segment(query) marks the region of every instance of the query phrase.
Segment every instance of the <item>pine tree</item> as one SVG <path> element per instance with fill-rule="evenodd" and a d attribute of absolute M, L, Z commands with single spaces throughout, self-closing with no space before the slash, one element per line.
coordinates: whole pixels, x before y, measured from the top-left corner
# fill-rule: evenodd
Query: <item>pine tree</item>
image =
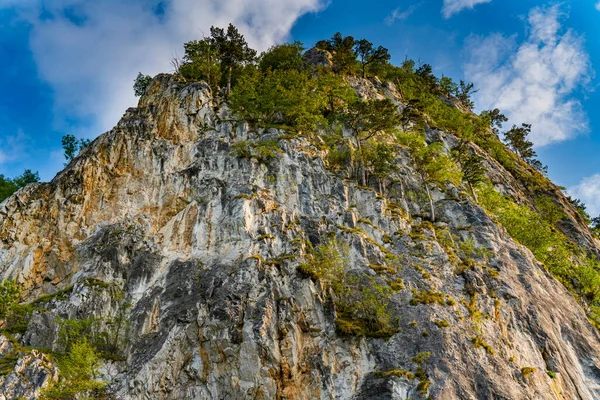
<path fill-rule="evenodd" d="M 244 37 L 233 24 L 229 24 L 226 33 L 225 30 L 214 26 L 210 28 L 211 35 L 210 42 L 217 52 L 220 61 L 221 69 L 226 75 L 227 82 L 226 96 L 230 97 L 232 77 L 234 68 L 252 62 L 256 57 L 256 51 L 249 47 Z"/>
<path fill-rule="evenodd" d="M 477 201 L 477 197 L 474 188 L 478 184 L 483 182 L 485 178 L 485 169 L 482 162 L 484 158 L 475 153 L 473 149 L 469 145 L 467 141 L 461 140 L 460 144 L 453 148 L 452 155 L 455 161 L 460 165 L 463 175 L 462 179 L 468 186 L 474 200 Z"/>
<path fill-rule="evenodd" d="M 150 76 L 144 75 L 140 72 L 139 72 L 134 82 L 134 86 L 133 87 L 135 96 L 138 97 L 144 94 L 146 90 L 152 81 L 152 77 Z"/>
<path fill-rule="evenodd" d="M 374 48 L 372 43 L 365 39 L 363 39 L 356 42 L 355 47 L 355 51 L 360 59 L 362 70 L 362 77 L 365 78 L 365 70 L 367 65 L 374 63 L 383 63 L 389 60 L 391 57 L 387 49 L 381 46 Z"/>
<path fill-rule="evenodd" d="M 527 138 L 531 131 L 531 124 L 522 124 L 520 128 L 515 125 L 508 131 L 504 133 L 504 137 L 508 144 L 508 145 L 523 161 L 530 162 L 537 155 L 533 149 L 533 143 L 527 139 Z"/>

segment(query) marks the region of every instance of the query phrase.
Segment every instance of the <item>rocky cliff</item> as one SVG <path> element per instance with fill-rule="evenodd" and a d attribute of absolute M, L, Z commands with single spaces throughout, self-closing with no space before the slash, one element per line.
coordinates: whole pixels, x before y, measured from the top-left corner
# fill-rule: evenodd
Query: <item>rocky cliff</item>
<path fill-rule="evenodd" d="M 99 137 L 50 183 L 31 184 L 0 204 L 0 279 L 14 279 L 23 286 L 23 299 L 32 312 L 21 330 L 0 337 L 0 367 L 14 360 L 0 378 L 0 399 L 38 399 L 41 390 L 59 378 L 51 354 L 61 348 L 61 321 L 104 321 L 91 329 L 104 334 L 114 356 L 104 360 L 99 379 L 107 383 L 105 397 L 120 399 L 600 399 L 600 338 L 577 300 L 463 190 L 450 185 L 432 190 L 436 222 L 427 221 L 428 203 L 422 199 L 423 184 L 407 149 L 398 149 L 395 183 L 383 193 L 331 172 L 322 149 L 305 139 L 277 129 L 261 130 L 236 120 L 224 104 L 217 104 L 205 84 L 178 83 L 169 75 L 159 75 L 135 108 L 129 109 L 115 128 Z M 329 287 L 302 267 L 312 253 L 332 240 L 345 248 L 344 274 L 370 279 L 388 310 L 394 329 L 386 335 L 349 334 L 332 300 Z M 522 185 L 480 149 L 490 178 L 500 190 L 527 203 L 529 195 Z M 232 154 L 234 143 L 268 140 L 278 144 L 275 153 L 266 160 Z M 568 218 L 563 222 L 572 239 L 596 252 L 596 241 L 565 202 Z M 390 97 L 403 109 L 402 99 L 393 86 L 356 79 L 353 84 L 363 97 Z M 450 133 L 427 129 L 427 141 L 441 141 L 448 150 L 457 139 Z"/>

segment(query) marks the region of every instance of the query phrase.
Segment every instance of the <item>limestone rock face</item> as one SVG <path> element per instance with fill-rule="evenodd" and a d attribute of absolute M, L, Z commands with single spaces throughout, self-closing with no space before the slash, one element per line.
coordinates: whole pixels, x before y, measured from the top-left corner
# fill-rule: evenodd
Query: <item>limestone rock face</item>
<path fill-rule="evenodd" d="M 53 365 L 48 357 L 36 350 L 32 350 L 30 353 L 23 357 L 19 358 L 12 372 L 0 377 L 0 400 L 18 399 L 33 400 L 38 398 L 42 389 L 58 379 L 58 369 Z M 0 357 L 6 356 L 12 351 L 13 347 L 5 336 L 0 336 Z"/>
<path fill-rule="evenodd" d="M 0 205 L 0 279 L 15 279 L 22 283 L 30 300 L 49 293 L 58 293 L 33 315 L 20 340 L 23 346 L 59 350 L 57 317 L 82 318 L 92 316 L 102 321 L 119 357 L 105 363 L 102 372 L 110 394 L 117 399 L 412 399 L 600 399 L 600 338 L 580 306 L 560 283 L 548 274 L 528 250 L 519 245 L 458 187 L 433 190 L 437 223 L 427 223 L 428 202 L 418 197 L 422 184 L 406 150 L 398 149 L 398 181 L 383 195 L 334 174 L 327 167 L 322 152 L 303 139 L 293 138 L 278 130 L 256 130 L 233 118 L 226 106 L 215 103 L 206 84 L 180 84 L 165 74 L 157 76 L 137 107 L 128 110 L 115 128 L 99 137 L 50 183 L 30 184 Z M 404 288 L 393 293 L 388 303 L 398 321 L 398 332 L 387 339 L 344 336 L 335 328 L 336 313 L 324 285 L 298 271 L 308 244 L 316 246 L 331 235 L 349 246 L 349 269 L 383 279 L 373 267 L 394 255 L 401 263 L 393 278 L 403 280 Z M 56 374 L 40 353 L 34 352 L 19 360 L 15 372 L 0 378 L 5 398 L 36 398 L 35 389 L 7 392 L 27 381 L 41 382 L 42 368 L 51 380 Z M 459 272 L 438 231 L 446 230 L 487 250 L 475 266 Z M 241 140 L 255 141 L 267 138 L 278 140 L 279 154 L 264 162 L 232 155 L 233 145 Z M 500 166 L 488 157 L 488 174 L 502 189 L 527 198 L 518 183 L 505 179 Z M 365 95 L 390 96 L 402 107 L 394 88 L 376 82 L 354 82 Z M 575 239 L 594 249 L 595 242 L 575 218 L 569 227 Z M 441 293 L 443 301 L 411 302 L 416 292 Z M 427 135 L 450 146 L 456 137 L 432 130 Z"/>
<path fill-rule="evenodd" d="M 332 55 L 328 51 L 314 47 L 304 53 L 303 58 L 309 65 L 328 67 L 332 67 L 333 65 Z"/>

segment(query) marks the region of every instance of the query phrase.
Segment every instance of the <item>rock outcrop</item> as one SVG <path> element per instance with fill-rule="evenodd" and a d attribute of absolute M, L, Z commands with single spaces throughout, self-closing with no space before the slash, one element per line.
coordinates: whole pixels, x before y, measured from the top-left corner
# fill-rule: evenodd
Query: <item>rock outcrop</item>
<path fill-rule="evenodd" d="M 100 136 L 51 182 L 29 185 L 0 205 L 0 278 L 20 281 L 30 300 L 46 294 L 58 293 L 33 314 L 26 331 L 18 337 L 23 347 L 59 349 L 57 318 L 95 318 L 105 321 L 128 321 L 122 326 L 107 324 L 102 328 L 115 337 L 116 358 L 101 369 L 108 393 L 116 399 L 369 399 L 600 399 L 600 338 L 575 298 L 538 263 L 529 250 L 514 242 L 489 215 L 458 188 L 441 188 L 432 192 L 437 218 L 435 225 L 424 220 L 429 203 L 420 198 L 422 183 L 407 150 L 398 150 L 398 182 L 383 195 L 330 172 L 321 151 L 302 138 L 291 137 L 277 129 L 257 130 L 233 118 L 227 107 L 216 103 L 206 85 L 179 83 L 167 75 L 157 76 L 137 107 L 128 110 L 115 129 Z M 336 313 L 324 284 L 298 270 L 308 246 L 316 247 L 330 237 L 348 245 L 348 268 L 377 280 L 392 279 L 404 285 L 388 297 L 399 330 L 388 338 L 343 336 L 335 326 Z M 0 378 L 0 387 L 6 390 L 25 368 L 33 371 L 26 379 L 36 382 L 56 374 L 42 354 L 34 352 L 20 359 L 14 373 Z M 263 162 L 231 155 L 235 142 L 277 139 L 278 155 Z M 447 232 L 481 250 L 470 268 L 459 268 L 440 232 Z M 527 193 L 489 157 L 488 174 L 507 192 L 526 199 Z M 392 96 L 401 108 L 401 99 L 392 86 L 356 81 L 366 96 Z M 595 242 L 575 219 L 570 226 L 574 237 L 594 248 Z M 451 134 L 430 130 L 427 136 L 450 145 L 455 139 Z M 397 261 L 394 270 L 377 271 L 391 257 Z M 19 392 L 29 399 L 32 392 Z"/>

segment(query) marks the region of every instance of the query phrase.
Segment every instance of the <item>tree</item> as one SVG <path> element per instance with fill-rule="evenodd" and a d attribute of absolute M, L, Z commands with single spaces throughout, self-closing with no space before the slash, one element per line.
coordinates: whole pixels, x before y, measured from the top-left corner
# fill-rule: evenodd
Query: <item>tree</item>
<path fill-rule="evenodd" d="M 292 69 L 300 71 L 306 68 L 306 63 L 302 56 L 304 48 L 301 42 L 297 41 L 296 42 L 273 46 L 261 54 L 258 64 L 259 68 L 262 72 L 279 69 L 286 70 L 292 70 Z"/>
<path fill-rule="evenodd" d="M 224 29 L 212 26 L 210 29 L 211 34 L 210 43 L 217 52 L 221 67 L 221 71 L 225 72 L 227 85 L 226 98 L 230 96 L 233 68 L 250 63 L 256 58 L 256 51 L 249 47 L 244 37 L 233 24 L 229 24 L 226 33 Z"/>
<path fill-rule="evenodd" d="M 17 187 L 21 188 L 26 186 L 31 183 L 39 182 L 40 178 L 38 172 L 35 172 L 35 173 L 28 169 L 26 169 L 23 174 L 13 179 L 13 181 L 16 185 Z"/>
<path fill-rule="evenodd" d="M 438 81 L 437 77 L 433 74 L 432 70 L 432 66 L 428 64 L 423 64 L 414 72 L 422 79 L 422 84 L 426 87 L 429 92 L 434 93 L 438 92 Z"/>
<path fill-rule="evenodd" d="M 315 46 L 318 48 L 329 51 L 332 55 L 334 71 L 342 74 L 347 73 L 352 71 L 356 62 L 356 54 L 354 51 L 356 40 L 351 36 L 343 37 L 341 33 L 337 32 L 331 39 L 319 41 Z"/>
<path fill-rule="evenodd" d="M 218 53 L 210 38 L 204 38 L 201 40 L 194 40 L 184 44 L 184 49 L 185 53 L 182 64 L 179 66 L 178 71 L 183 78 L 190 80 L 205 80 L 211 88 L 216 89 L 220 83 L 221 77 L 221 73 L 220 66 L 218 62 Z"/>
<path fill-rule="evenodd" d="M 28 169 L 26 169 L 23 174 L 13 179 L 8 178 L 0 174 L 0 202 L 4 201 L 5 199 L 9 197 L 19 189 L 26 186 L 31 183 L 39 182 L 40 178 L 38 173 L 36 171 L 35 173 Z"/>
<path fill-rule="evenodd" d="M 18 186 L 15 184 L 13 180 L 8 178 L 3 175 L 0 174 L 0 202 L 4 201 L 5 199 L 9 197 L 18 190 Z"/>
<path fill-rule="evenodd" d="M 447 97 L 453 96 L 458 90 L 458 86 L 450 77 L 442 76 L 442 77 L 439 81 L 439 88 L 442 94 Z"/>
<path fill-rule="evenodd" d="M 491 110 L 485 110 L 480 113 L 480 118 L 486 120 L 496 135 L 499 135 L 499 129 L 502 128 L 503 123 L 508 121 L 508 118 L 503 114 L 502 114 L 498 108 Z"/>
<path fill-rule="evenodd" d="M 466 182 L 470 190 L 472 196 L 475 201 L 477 201 L 477 197 L 475 192 L 474 187 L 485 180 L 485 173 L 486 171 L 482 163 L 484 158 L 475 153 L 473 149 L 469 145 L 467 141 L 462 140 L 457 146 L 453 148 L 452 153 L 454 160 L 458 163 L 461 168 L 463 176 L 463 181 Z"/>
<path fill-rule="evenodd" d="M 355 90 L 350 87 L 346 81 L 341 77 L 333 73 L 329 72 L 329 73 L 320 74 L 317 78 L 317 83 L 319 90 L 327 99 L 327 104 L 324 111 L 325 116 L 331 116 L 336 119 L 339 115 L 338 111 L 342 112 L 346 108 L 350 105 L 358 101 L 358 98 Z"/>
<path fill-rule="evenodd" d="M 241 76 L 231 95 L 230 102 L 231 109 L 238 113 L 241 118 L 264 127 L 274 124 L 284 124 L 303 131 L 313 130 L 324 119 L 321 112 L 325 106 L 326 100 L 324 94 L 318 90 L 317 81 L 310 78 L 308 72 L 304 71 L 291 70 L 287 71 L 278 69 L 262 74 L 258 71 L 249 72 Z"/>
<path fill-rule="evenodd" d="M 73 135 L 67 134 L 62 137 L 62 145 L 64 153 L 64 156 L 67 161 L 66 165 L 74 159 L 79 152 L 88 146 L 92 142 L 88 139 L 78 139 Z"/>
<path fill-rule="evenodd" d="M 435 223 L 435 209 L 428 183 L 431 182 L 444 183 L 448 181 L 452 182 L 455 186 L 459 185 L 462 178 L 462 173 L 459 167 L 443 151 L 443 144 L 440 142 L 436 142 L 429 145 L 422 145 L 414 150 L 412 156 L 417 168 L 417 170 L 424 184 L 429 202 L 431 215 L 431 221 Z"/>
<path fill-rule="evenodd" d="M 389 99 L 375 100 L 359 101 L 349 106 L 348 111 L 344 116 L 344 124 L 352 131 L 360 159 L 362 179 L 362 184 L 366 186 L 366 172 L 364 167 L 365 163 L 362 150 L 362 143 L 370 139 L 383 132 L 392 134 L 401 123 L 401 118 L 397 111 L 396 105 Z"/>
<path fill-rule="evenodd" d="M 504 137 L 509 146 L 523 161 L 530 162 L 537 155 L 533 149 L 533 143 L 527 139 L 527 138 L 531 131 L 531 124 L 522 124 L 520 128 L 515 125 L 508 131 L 504 133 Z"/>
<path fill-rule="evenodd" d="M 471 96 L 479 90 L 474 90 L 474 83 L 467 83 L 460 79 L 458 91 L 456 93 L 456 98 L 460 101 L 462 105 L 471 110 L 474 106 L 474 102 L 471 100 Z"/>
<path fill-rule="evenodd" d="M 139 72 L 134 82 L 134 83 L 133 87 L 135 96 L 138 97 L 143 95 L 152 81 L 152 77 L 147 75 L 144 75 L 140 72 Z"/>
<path fill-rule="evenodd" d="M 355 43 L 355 51 L 359 57 L 362 69 L 362 77 L 365 78 L 365 70 L 366 66 L 372 63 L 384 63 L 388 61 L 391 57 L 387 49 L 381 46 L 374 48 L 372 43 L 365 39 L 361 39 Z"/>

